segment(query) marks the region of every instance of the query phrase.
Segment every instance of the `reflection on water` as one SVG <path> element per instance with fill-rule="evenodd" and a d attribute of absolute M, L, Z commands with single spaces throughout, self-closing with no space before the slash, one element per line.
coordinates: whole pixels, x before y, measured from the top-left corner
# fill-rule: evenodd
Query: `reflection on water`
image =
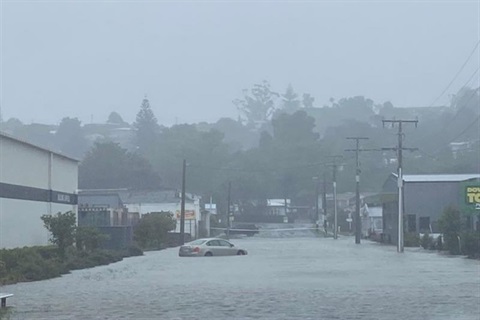
<path fill-rule="evenodd" d="M 330 238 L 254 238 L 231 240 L 247 248 L 249 255 L 245 256 L 201 258 L 180 258 L 176 248 L 157 252 L 151 252 L 142 257 L 133 257 L 112 265 L 77 271 L 57 279 L 6 286 L 0 290 L 16 294 L 8 302 L 10 306 L 6 319 L 262 319 L 479 319 L 480 283 L 479 262 L 461 258 L 446 257 L 418 249 L 406 249 L 405 254 L 397 254 L 395 248 L 364 242 L 358 247 L 351 238 L 341 238 L 336 241 Z"/>

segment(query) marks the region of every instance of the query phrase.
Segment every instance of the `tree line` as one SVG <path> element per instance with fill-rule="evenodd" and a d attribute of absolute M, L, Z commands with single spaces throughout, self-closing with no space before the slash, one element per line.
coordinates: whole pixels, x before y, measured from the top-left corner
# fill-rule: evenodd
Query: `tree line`
<path fill-rule="evenodd" d="M 169 128 L 160 126 L 147 98 L 143 100 L 135 122 L 135 150 L 128 151 L 112 143 L 96 144 L 87 154 L 80 167 L 80 186 L 93 188 L 118 186 L 138 188 L 167 187 L 181 188 L 182 160 L 187 159 L 187 189 L 208 199 L 212 196 L 220 206 L 225 205 L 227 185 L 232 181 L 232 194 L 236 203 L 247 203 L 252 200 L 271 198 L 290 198 L 294 203 L 311 204 L 314 196 L 313 176 L 326 177 L 330 182 L 333 174 L 330 165 L 332 155 L 344 155 L 337 175 L 339 191 L 354 191 L 355 163 L 354 155 L 346 153 L 345 149 L 353 147 L 346 137 L 353 136 L 370 137 L 363 147 L 377 150 L 361 154 L 362 186 L 364 191 L 379 191 L 389 173 L 396 171 L 395 153 L 381 149 L 394 146 L 397 138 L 395 129 L 382 127 L 382 118 L 413 117 L 403 109 L 394 107 L 389 101 L 379 104 L 362 96 L 330 101 L 330 106 L 314 107 L 314 98 L 305 93 L 301 100 L 290 85 L 284 94 L 275 93 L 267 82 L 262 82 L 245 91 L 243 97 L 233 101 L 241 115 L 238 120 L 221 119 L 215 124 L 189 124 L 176 125 Z M 406 153 L 404 161 L 405 173 L 470 173 L 479 171 L 478 157 L 479 143 L 475 126 L 467 127 L 479 116 L 474 104 L 479 102 L 478 90 L 464 89 L 452 101 L 452 106 L 441 108 L 428 108 L 417 110 L 421 122 L 417 129 L 408 128 L 405 132 L 407 146 L 419 148 L 419 152 Z M 465 152 L 453 155 L 449 143 L 453 141 L 474 141 Z M 118 159 L 109 165 L 109 159 Z"/>
<path fill-rule="evenodd" d="M 314 196 L 314 175 L 332 181 L 331 155 L 343 155 L 337 175 L 338 192 L 353 191 L 355 187 L 355 155 L 344 151 L 354 146 L 345 137 L 358 136 L 369 137 L 362 147 L 377 151 L 363 152 L 360 157 L 363 191 L 379 191 L 389 173 L 396 171 L 395 153 L 381 148 L 395 146 L 397 137 L 394 129 L 382 126 L 382 118 L 419 118 L 418 129 L 408 128 L 404 131 L 406 147 L 416 147 L 419 151 L 404 154 L 404 173 L 464 173 L 479 172 L 478 152 L 480 145 L 478 140 L 479 94 L 478 89 L 464 88 L 453 97 L 450 106 L 433 108 L 396 108 L 389 102 L 378 103 L 362 96 L 330 100 L 328 105 L 317 106 L 314 97 L 307 93 L 300 96 L 290 85 L 283 94 L 275 91 L 268 82 L 264 81 L 253 86 L 233 101 L 239 112 L 238 120 L 223 118 L 214 123 L 183 124 L 166 127 L 160 125 L 147 97 L 142 101 L 135 122 L 131 125 L 125 122 L 118 113 L 112 111 L 107 124 L 132 128 L 131 146 L 123 146 L 102 138 L 89 147 L 78 119 L 65 118 L 55 130 L 54 139 L 47 140 L 65 150 L 71 148 L 81 160 L 79 175 L 79 188 L 181 188 L 182 160 L 187 159 L 187 190 L 208 199 L 212 197 L 221 207 L 225 206 L 227 185 L 232 181 L 232 200 L 238 203 L 258 199 L 290 197 L 293 203 L 311 204 Z M 28 131 L 26 126 L 10 120 L 1 125 L 21 135 Z M 450 142 L 467 142 L 461 152 L 451 153 Z M 45 133 L 46 128 L 37 126 L 34 130 L 38 139 L 52 136 Z"/>

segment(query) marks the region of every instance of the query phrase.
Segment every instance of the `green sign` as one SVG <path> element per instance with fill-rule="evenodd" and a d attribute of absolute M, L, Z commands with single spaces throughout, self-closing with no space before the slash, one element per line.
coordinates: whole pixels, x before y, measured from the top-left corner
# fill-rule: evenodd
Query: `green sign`
<path fill-rule="evenodd" d="M 461 187 L 461 191 L 463 195 L 463 201 L 461 201 L 462 207 L 462 211 L 465 213 L 476 214 L 480 214 L 480 183 L 477 179 L 477 181 L 472 181 L 463 183 Z"/>

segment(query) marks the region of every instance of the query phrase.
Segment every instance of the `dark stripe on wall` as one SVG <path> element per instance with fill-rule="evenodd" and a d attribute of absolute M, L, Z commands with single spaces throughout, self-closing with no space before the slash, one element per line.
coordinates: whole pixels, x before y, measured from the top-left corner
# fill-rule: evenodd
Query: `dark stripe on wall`
<path fill-rule="evenodd" d="M 78 195 L 74 194 L 70 194 L 56 191 L 51 191 L 51 202 L 60 203 L 70 204 L 75 205 L 78 203 Z"/>
<path fill-rule="evenodd" d="M 68 204 L 74 205 L 78 203 L 78 197 L 76 194 L 72 194 L 50 190 L 30 187 L 10 184 L 4 183 L 0 183 L 0 198 L 7 198 L 12 199 L 25 200 L 57 203 Z"/>

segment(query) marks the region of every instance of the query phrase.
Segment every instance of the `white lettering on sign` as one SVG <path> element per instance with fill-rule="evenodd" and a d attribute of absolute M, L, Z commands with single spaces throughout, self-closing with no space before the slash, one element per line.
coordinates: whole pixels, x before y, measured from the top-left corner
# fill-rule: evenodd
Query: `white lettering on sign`
<path fill-rule="evenodd" d="M 70 202 L 70 195 L 58 194 L 57 195 L 57 201 L 64 202 Z"/>

